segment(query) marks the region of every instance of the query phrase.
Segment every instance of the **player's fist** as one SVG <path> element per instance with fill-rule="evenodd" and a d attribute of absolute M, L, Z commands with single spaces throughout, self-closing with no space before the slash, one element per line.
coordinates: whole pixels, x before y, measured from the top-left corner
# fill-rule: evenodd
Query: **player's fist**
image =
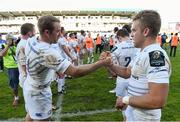
<path fill-rule="evenodd" d="M 102 52 L 100 55 L 99 60 L 103 60 L 106 59 L 106 58 L 111 56 L 110 52 L 106 51 L 107 52 Z"/>
<path fill-rule="evenodd" d="M 115 106 L 117 110 L 123 110 L 125 107 L 125 105 L 122 101 L 122 97 L 117 97 Z"/>

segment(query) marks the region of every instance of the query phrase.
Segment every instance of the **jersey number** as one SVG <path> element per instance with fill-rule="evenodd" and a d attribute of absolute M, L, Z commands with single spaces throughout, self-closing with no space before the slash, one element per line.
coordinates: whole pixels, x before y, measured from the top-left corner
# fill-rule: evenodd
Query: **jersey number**
<path fill-rule="evenodd" d="M 127 64 L 124 66 L 127 67 L 128 66 L 131 60 L 131 57 L 125 57 L 125 61 L 127 61 Z"/>

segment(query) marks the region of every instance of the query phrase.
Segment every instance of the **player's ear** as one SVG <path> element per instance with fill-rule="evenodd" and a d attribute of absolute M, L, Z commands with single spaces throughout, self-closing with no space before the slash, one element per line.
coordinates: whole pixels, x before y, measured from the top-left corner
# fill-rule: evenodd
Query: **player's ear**
<path fill-rule="evenodd" d="M 150 30 L 149 28 L 145 28 L 143 32 L 143 33 L 146 38 L 149 34 Z"/>

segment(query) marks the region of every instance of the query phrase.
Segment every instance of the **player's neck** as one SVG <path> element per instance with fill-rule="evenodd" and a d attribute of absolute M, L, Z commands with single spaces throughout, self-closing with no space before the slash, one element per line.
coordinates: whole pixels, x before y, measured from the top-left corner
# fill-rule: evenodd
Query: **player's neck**
<path fill-rule="evenodd" d="M 129 40 L 129 37 L 123 37 L 122 39 L 121 37 L 121 42 Z"/>
<path fill-rule="evenodd" d="M 145 47 L 146 47 L 150 45 L 155 43 L 155 39 L 148 37 L 147 37 L 144 42 L 141 48 L 142 51 Z"/>
<path fill-rule="evenodd" d="M 27 40 L 29 37 L 28 35 L 23 35 L 22 34 L 21 39 Z"/>
<path fill-rule="evenodd" d="M 49 39 L 46 38 L 42 36 L 40 36 L 39 41 L 47 43 L 51 44 L 50 43 Z"/>

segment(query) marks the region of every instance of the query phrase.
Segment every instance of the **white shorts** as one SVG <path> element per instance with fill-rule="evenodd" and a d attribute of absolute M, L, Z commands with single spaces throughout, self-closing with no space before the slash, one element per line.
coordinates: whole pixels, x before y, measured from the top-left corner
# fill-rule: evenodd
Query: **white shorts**
<path fill-rule="evenodd" d="M 84 55 L 86 52 L 87 51 L 83 48 L 84 49 L 81 49 L 79 53 L 80 55 Z"/>
<path fill-rule="evenodd" d="M 116 83 L 116 87 L 115 89 L 116 93 L 116 96 L 122 96 L 122 97 L 127 95 L 128 81 L 123 81 L 125 80 L 121 81 L 117 81 Z M 117 80 L 118 80 L 118 79 L 117 78 Z"/>
<path fill-rule="evenodd" d="M 88 51 L 91 55 L 93 52 L 93 48 L 87 48 L 87 53 Z"/>
<path fill-rule="evenodd" d="M 24 97 L 25 101 L 25 107 L 27 112 L 30 116 L 32 119 L 37 120 L 41 120 L 46 119 L 51 117 L 52 113 L 52 95 L 50 86 L 47 87 L 42 89 L 37 89 L 33 87 L 33 86 L 28 83 L 27 84 L 28 80 L 27 82 L 24 83 L 23 92 Z"/>
<path fill-rule="evenodd" d="M 161 110 L 159 109 L 150 110 L 144 109 L 140 109 L 129 106 L 128 106 L 125 112 L 125 114 L 127 121 L 143 121 L 160 122 L 161 114 Z"/>
<path fill-rule="evenodd" d="M 24 84 L 24 83 L 27 77 L 28 76 L 24 75 L 20 74 L 19 77 L 19 84 L 22 89 Z"/>

